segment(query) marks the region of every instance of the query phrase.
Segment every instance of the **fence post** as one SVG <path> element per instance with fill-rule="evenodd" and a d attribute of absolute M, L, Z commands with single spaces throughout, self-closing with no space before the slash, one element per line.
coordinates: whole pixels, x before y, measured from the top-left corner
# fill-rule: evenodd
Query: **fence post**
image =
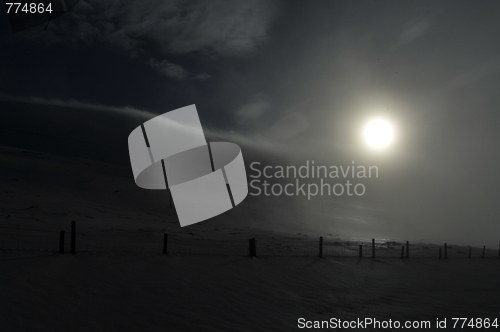
<path fill-rule="evenodd" d="M 76 221 L 72 221 L 71 226 L 71 243 L 70 252 L 73 254 L 75 254 L 76 250 Z"/>
<path fill-rule="evenodd" d="M 403 245 L 401 248 L 401 259 L 405 258 L 404 257 L 405 248 Z"/>
<path fill-rule="evenodd" d="M 439 259 L 442 259 L 442 249 L 440 246 L 439 251 L 439 256 L 438 254 Z"/>
<path fill-rule="evenodd" d="M 483 246 L 482 258 L 484 259 L 485 258 L 485 254 L 486 246 Z"/>
<path fill-rule="evenodd" d="M 255 238 L 251 238 L 249 241 L 249 256 L 252 257 L 256 257 L 256 245 Z"/>
<path fill-rule="evenodd" d="M 408 260 L 409 256 L 409 241 L 406 241 L 406 257 Z"/>
<path fill-rule="evenodd" d="M 447 243 L 445 243 L 444 246 L 444 259 L 447 259 Z"/>
<path fill-rule="evenodd" d="M 319 243 L 319 257 L 323 257 L 323 238 L 321 235 Z"/>
<path fill-rule="evenodd" d="M 372 239 L 372 258 L 375 258 L 375 239 Z"/>
<path fill-rule="evenodd" d="M 64 253 L 64 241 L 65 231 L 63 230 L 61 230 L 60 233 L 59 249 L 59 253 L 62 254 Z"/>
<path fill-rule="evenodd" d="M 498 257 L 500 260 L 500 246 L 499 244 L 499 250 Z"/>
<path fill-rule="evenodd" d="M 163 254 L 167 254 L 168 253 L 167 249 L 168 239 L 168 234 L 166 233 L 164 233 L 163 246 Z"/>
<path fill-rule="evenodd" d="M 359 246 L 359 257 L 362 258 L 363 256 L 362 249 L 363 247 L 361 243 Z"/>
<path fill-rule="evenodd" d="M 468 258 L 471 258 L 471 253 L 472 249 L 473 248 L 469 247 Z"/>

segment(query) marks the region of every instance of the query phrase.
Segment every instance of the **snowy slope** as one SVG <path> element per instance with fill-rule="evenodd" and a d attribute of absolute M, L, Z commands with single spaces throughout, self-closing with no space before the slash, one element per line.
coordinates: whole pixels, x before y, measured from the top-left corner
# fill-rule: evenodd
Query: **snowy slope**
<path fill-rule="evenodd" d="M 300 317 L 310 320 L 327 320 L 333 317 L 345 320 L 369 317 L 380 319 L 405 320 L 434 320 L 445 317 L 494 317 L 498 315 L 500 287 L 497 281 L 500 276 L 500 262 L 496 260 L 393 260 L 309 258 L 276 258 L 216 257 L 181 255 L 150 255 L 114 253 L 65 255 L 1 251 L 0 256 L 0 301 L 2 309 L 0 330 L 6 331 L 298 331 L 297 322 Z"/>

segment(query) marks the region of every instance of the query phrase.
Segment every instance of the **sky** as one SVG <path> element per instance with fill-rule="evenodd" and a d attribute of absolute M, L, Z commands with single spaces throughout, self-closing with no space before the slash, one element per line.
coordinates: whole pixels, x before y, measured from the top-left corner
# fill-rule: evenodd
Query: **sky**
<path fill-rule="evenodd" d="M 37 145 L 34 134 L 78 143 L 83 148 L 75 152 L 91 156 L 90 150 L 117 151 L 116 163 L 128 164 L 126 138 L 133 128 L 155 115 L 195 103 L 206 134 L 241 144 L 246 165 L 256 160 L 275 165 L 280 163 L 301 165 L 310 159 L 326 165 L 378 165 L 380 177 L 368 183 L 366 197 L 353 197 L 349 206 L 359 206 L 363 213 L 351 209 L 345 214 L 355 223 L 371 223 L 398 236 L 433 241 L 448 239 L 461 243 L 497 245 L 500 240 L 499 175 L 500 158 L 498 154 L 500 121 L 498 85 L 500 77 L 500 3 L 491 1 L 181 1 L 144 0 L 139 2 L 111 0 L 80 1 L 72 11 L 50 22 L 46 30 L 42 26 L 11 34 L 4 15 L 0 40 L 0 112 L 3 145 L 27 143 L 32 148 L 47 149 L 46 143 Z M 381 115 L 394 125 L 396 135 L 393 145 L 382 151 L 370 149 L 361 140 L 361 129 L 367 120 Z M 301 200 L 298 205 L 306 219 L 320 203 Z M 340 215 L 333 213 L 319 219 L 325 225 Z M 58 152 L 67 152 L 67 147 L 59 145 Z"/>

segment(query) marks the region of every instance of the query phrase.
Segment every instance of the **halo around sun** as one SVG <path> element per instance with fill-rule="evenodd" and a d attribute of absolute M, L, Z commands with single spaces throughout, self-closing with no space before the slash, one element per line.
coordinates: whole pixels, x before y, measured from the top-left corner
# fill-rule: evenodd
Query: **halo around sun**
<path fill-rule="evenodd" d="M 391 124 L 385 120 L 381 119 L 376 119 L 367 123 L 364 128 L 363 135 L 365 142 L 370 146 L 377 149 L 382 149 L 389 145 L 392 141 L 394 137 L 394 132 L 393 128 Z"/>

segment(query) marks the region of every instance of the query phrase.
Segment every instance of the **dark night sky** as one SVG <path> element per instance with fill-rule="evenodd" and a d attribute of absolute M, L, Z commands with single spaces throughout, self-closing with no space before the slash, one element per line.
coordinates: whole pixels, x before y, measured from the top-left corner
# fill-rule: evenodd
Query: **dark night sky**
<path fill-rule="evenodd" d="M 51 22 L 46 32 L 41 26 L 13 34 L 4 29 L 0 42 L 0 106 L 3 129 L 25 127 L 32 131 L 66 138 L 84 141 L 86 131 L 110 125 L 101 131 L 104 140 L 128 135 L 129 130 L 150 116 L 195 103 L 206 131 L 258 150 L 279 151 L 299 163 L 318 158 L 337 165 L 348 165 L 353 159 L 359 164 L 379 165 L 381 177 L 369 187 L 373 202 L 402 229 L 417 233 L 424 239 L 435 240 L 434 234 L 446 234 L 458 242 L 464 238 L 496 244 L 500 238 L 499 179 L 500 159 L 499 154 L 500 96 L 498 92 L 500 73 L 500 2 L 490 1 L 142 1 L 80 1 L 73 11 Z M 373 115 L 383 115 L 394 124 L 397 134 L 394 145 L 384 151 L 370 151 L 360 141 L 360 127 Z M 109 113 L 136 119 L 112 124 Z"/>

